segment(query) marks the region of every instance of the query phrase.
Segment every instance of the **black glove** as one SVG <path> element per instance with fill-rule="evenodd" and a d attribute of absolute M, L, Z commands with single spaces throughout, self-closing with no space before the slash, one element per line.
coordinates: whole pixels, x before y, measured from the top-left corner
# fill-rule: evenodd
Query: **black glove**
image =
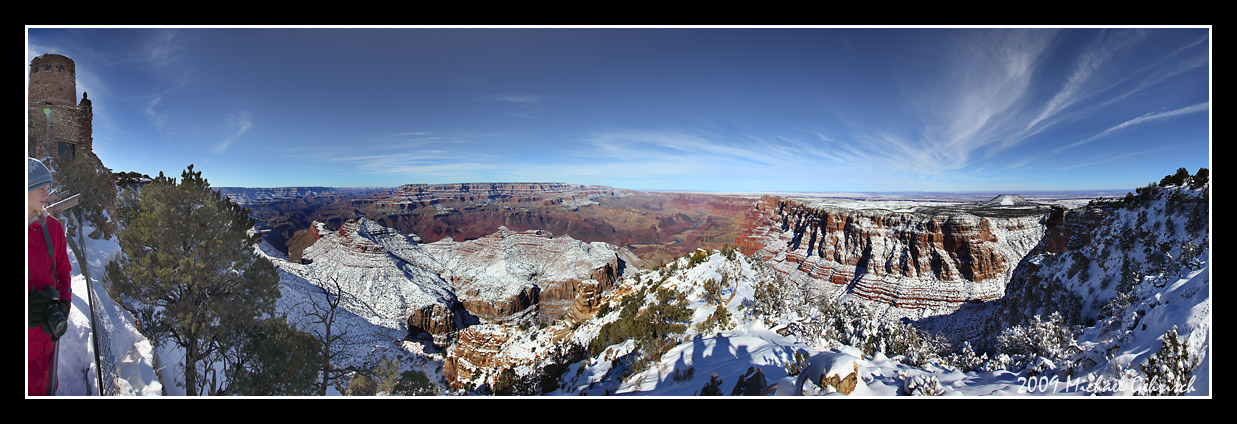
<path fill-rule="evenodd" d="M 53 287 L 46 286 L 41 288 L 33 290 L 28 293 L 28 313 L 29 315 L 28 328 L 33 328 L 41 325 L 45 322 L 48 306 L 54 301 L 59 298 L 59 291 Z"/>
<path fill-rule="evenodd" d="M 72 306 L 71 300 L 67 299 L 63 299 L 59 301 L 59 306 L 62 312 L 66 318 L 69 316 Z"/>

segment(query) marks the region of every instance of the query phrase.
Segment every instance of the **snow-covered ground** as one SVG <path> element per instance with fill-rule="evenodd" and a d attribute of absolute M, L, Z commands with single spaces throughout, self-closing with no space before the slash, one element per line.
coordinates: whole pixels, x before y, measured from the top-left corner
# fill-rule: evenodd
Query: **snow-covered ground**
<path fill-rule="evenodd" d="M 1027 367 L 985 367 L 967 371 L 942 361 L 914 361 L 900 355 L 864 354 L 862 347 L 787 330 L 789 322 L 811 318 L 804 316 L 779 316 L 771 326 L 751 312 L 758 283 L 772 279 L 772 271 L 741 255 L 731 258 L 719 251 L 709 252 L 704 260 L 694 264 L 685 257 L 676 262 L 673 271 L 631 270 L 614 292 L 630 293 L 655 284 L 683 292 L 692 315 L 689 324 L 664 353 L 635 369 L 630 362 L 637 347 L 631 340 L 606 347 L 600 354 L 566 365 L 557 389 L 547 395 L 690 396 L 702 393 L 715 373 L 721 395 L 731 395 L 741 376 L 749 379 L 758 368 L 771 395 L 839 395 L 835 386 L 817 386 L 820 377 L 844 379 L 853 372 L 853 396 L 936 395 L 955 396 L 1130 395 L 1148 388 L 1138 368 L 1160 349 L 1163 333 L 1176 326 L 1191 355 L 1200 360 L 1188 395 L 1211 396 L 1211 320 L 1210 251 L 1208 247 L 1193 268 L 1156 275 L 1152 284 L 1141 285 L 1128 312 L 1138 324 L 1127 331 L 1116 331 L 1101 324 L 1079 330 L 1076 348 L 1094 363 L 1069 374 L 1053 363 Z M 185 395 L 175 381 L 181 356 L 174 348 L 156 349 L 137 331 L 134 318 L 111 300 L 100 284 L 106 263 L 121 252 L 117 239 L 87 241 L 84 248 L 92 284 L 100 300 L 94 325 L 106 329 L 116 370 L 116 395 Z M 94 396 L 96 386 L 87 282 L 72 251 L 73 306 L 68 333 L 61 340 L 59 374 L 61 396 Z M 401 342 L 399 331 L 369 322 L 358 314 L 345 314 L 338 325 L 355 337 L 345 361 L 366 362 L 392 358 L 401 360 L 402 369 L 417 369 L 436 379 L 441 373 L 444 353 L 420 343 Z M 546 352 L 548 337 L 537 337 L 537 332 L 568 331 L 564 339 L 587 345 L 604 326 L 618 318 L 616 295 L 610 312 L 571 328 L 555 327 L 525 329 L 501 350 L 504 355 L 536 361 L 534 352 Z M 293 273 L 281 272 L 281 299 L 277 308 L 288 315 L 322 295 L 315 285 Z M 715 308 L 704 299 L 704 282 L 725 276 L 735 284 L 722 291 L 732 320 L 730 325 L 700 331 L 698 325 L 710 318 Z M 274 261 L 287 261 L 266 245 L 259 249 Z M 1089 286 L 1078 284 L 1069 289 L 1085 292 Z M 440 387 L 440 393 L 469 394 Z M 1122 216 L 1118 219 L 1135 220 L 1137 215 Z M 1093 264 L 1092 273 L 1099 273 L 1099 265 Z M 340 395 L 333 387 L 327 395 Z"/>
<path fill-rule="evenodd" d="M 745 268 L 737 296 L 727 305 L 738 322 L 732 329 L 701 334 L 689 329 L 683 341 L 667 351 L 652 367 L 626 378 L 616 378 L 615 367 L 622 367 L 622 359 L 633 350 L 633 343 L 612 346 L 605 353 L 571 365 L 562 377 L 563 388 L 553 395 L 595 395 L 690 396 L 699 394 L 714 372 L 721 380 L 721 394 L 730 395 L 740 376 L 751 375 L 751 368 L 759 368 L 775 395 L 791 395 L 798 386 L 804 395 L 837 394 L 835 389 L 797 381 L 786 369 L 796 362 L 795 352 L 804 351 L 819 377 L 856 373 L 857 384 L 850 396 L 941 395 L 952 396 L 1131 395 L 1149 384 L 1135 369 L 1160 348 L 1160 336 L 1175 324 L 1181 327 L 1181 335 L 1195 352 L 1206 352 L 1189 395 L 1210 395 L 1210 271 L 1207 265 L 1171 283 L 1160 293 L 1151 296 L 1160 302 L 1142 319 L 1149 324 L 1126 337 L 1127 343 L 1102 345 L 1112 351 L 1099 355 L 1102 362 L 1077 375 L 1049 371 L 1034 375 L 1025 370 L 964 371 L 943 362 L 909 366 L 901 356 L 890 357 L 880 352 L 865 356 L 858 347 L 780 335 L 757 319 L 746 318 L 745 304 L 754 300 L 750 284 L 762 277 Z M 663 284 L 695 288 L 702 280 L 719 276 L 718 269 L 735 269 L 734 264 L 715 251 L 707 261 L 673 276 Z M 1091 327 L 1080 340 L 1083 349 L 1096 349 L 1101 345 L 1091 339 L 1103 331 Z M 608 321 L 603 317 L 595 323 L 585 324 L 580 331 L 586 333 Z M 708 313 L 698 307 L 692 324 L 699 323 Z M 694 307 L 704 306 L 701 299 L 689 296 Z M 580 334 L 582 340 L 594 335 Z"/>
<path fill-rule="evenodd" d="M 114 238 L 106 240 L 86 239 L 85 247 L 79 246 L 85 252 L 91 284 L 100 303 L 96 309 L 95 324 L 106 331 L 115 368 L 114 395 L 131 396 L 163 395 L 165 387 L 156 370 L 163 368 L 161 363 L 157 364 L 154 346 L 137 329 L 132 315 L 118 306 L 104 291 L 101 281 L 107 263 L 120 252 L 119 242 Z M 73 307 L 70 313 L 68 330 L 61 340 L 59 348 L 58 385 L 57 396 L 97 396 L 99 387 L 95 365 L 88 283 L 71 245 L 69 251 L 72 281 Z"/>

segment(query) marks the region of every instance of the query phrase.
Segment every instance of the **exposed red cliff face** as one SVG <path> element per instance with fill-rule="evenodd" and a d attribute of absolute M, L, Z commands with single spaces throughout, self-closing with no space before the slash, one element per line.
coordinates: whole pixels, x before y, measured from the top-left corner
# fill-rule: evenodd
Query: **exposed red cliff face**
<path fill-rule="evenodd" d="M 1054 207 L 1045 222 L 1046 230 L 1043 249 L 1050 253 L 1062 253 L 1068 250 L 1077 249 L 1089 243 L 1094 231 L 1114 207 L 1111 203 L 1094 201 L 1083 207 L 1071 209 Z"/>
<path fill-rule="evenodd" d="M 306 228 L 314 221 L 324 223 L 329 229 L 337 229 L 349 220 L 362 216 L 406 234 L 416 234 L 421 242 L 433 242 L 447 238 L 460 241 L 482 238 L 504 227 L 517 231 L 544 230 L 590 242 L 598 241 L 629 248 L 639 257 L 656 264 L 699 248 L 716 249 L 732 242 L 744 212 L 754 200 L 736 197 L 707 194 L 637 192 L 606 187 L 550 183 L 469 183 L 465 184 L 407 185 L 392 189 L 359 191 L 352 198 L 344 195 L 295 197 L 302 190 L 279 194 L 261 193 L 261 200 L 248 203 L 255 214 L 271 228 L 265 239 L 296 262 L 305 248 L 313 243 L 313 234 Z"/>
<path fill-rule="evenodd" d="M 532 339 L 527 339 L 528 333 L 511 324 L 481 324 L 472 326 L 460 331 L 456 340 L 445 352 L 443 363 L 443 376 L 448 385 L 456 389 L 466 388 L 484 382 L 494 383 L 494 378 L 500 375 L 506 370 L 526 365 L 535 366 L 552 354 L 550 349 L 539 349 L 533 345 L 555 345 L 571 334 L 570 326 L 552 326 L 544 328 L 538 332 L 534 344 Z"/>
<path fill-rule="evenodd" d="M 512 328 L 507 326 L 484 324 L 472 326 L 458 332 L 456 342 L 448 349 L 443 367 L 443 379 L 456 388 L 460 388 L 460 383 L 477 378 L 480 374 L 488 372 L 493 374 L 510 366 L 510 359 L 500 353 L 512 337 Z"/>
<path fill-rule="evenodd" d="M 767 224 L 773 221 L 773 215 L 776 210 L 779 199 L 773 196 L 765 195 L 744 211 L 741 226 L 736 235 L 734 245 L 745 255 L 751 255 L 763 249 L 766 241 L 770 238 L 772 227 Z"/>
<path fill-rule="evenodd" d="M 468 319 L 462 305 L 456 302 L 452 302 L 448 305 L 440 304 L 430 304 L 412 311 L 407 319 L 409 331 L 408 339 L 429 338 L 434 346 L 441 349 L 449 346 L 457 331 L 466 327 Z"/>
<path fill-rule="evenodd" d="M 302 255 L 304 249 L 314 244 L 319 238 L 319 230 L 310 228 L 298 231 L 287 241 L 289 260 L 295 263 L 301 263 L 303 258 Z"/>
<path fill-rule="evenodd" d="M 478 238 L 492 233 L 502 226 L 518 230 L 545 229 L 561 234 L 574 234 L 580 239 L 598 241 L 617 232 L 604 221 L 573 215 L 582 207 L 586 208 L 600 200 L 624 197 L 633 192 L 608 187 L 555 183 L 460 183 L 456 184 L 416 184 L 387 189 L 336 189 L 328 188 L 226 189 L 229 197 L 249 208 L 268 231 L 264 238 L 279 250 L 287 252 L 290 258 L 300 256 L 300 251 L 311 243 L 303 237 L 312 222 L 321 222 L 334 231 L 345 222 L 363 216 L 406 234 L 418 234 L 426 243 L 449 237 L 459 240 Z"/>
<path fill-rule="evenodd" d="M 956 212 L 895 212 L 886 210 L 854 209 L 821 204 L 815 205 L 765 195 L 748 211 L 746 224 L 734 241 L 744 254 L 759 254 L 790 279 L 832 298 L 850 297 L 885 306 L 889 315 L 919 317 L 951 312 L 967 302 L 980 302 L 999 298 L 1013 268 L 1024 255 L 1038 243 L 1044 232 L 1039 212 L 1007 217 L 980 216 Z"/>

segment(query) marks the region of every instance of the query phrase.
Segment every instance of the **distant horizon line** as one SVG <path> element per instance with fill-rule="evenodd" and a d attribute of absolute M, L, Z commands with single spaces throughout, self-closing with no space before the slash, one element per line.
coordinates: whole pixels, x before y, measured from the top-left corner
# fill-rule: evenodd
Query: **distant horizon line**
<path fill-rule="evenodd" d="M 1010 194 L 1033 193 L 1088 193 L 1129 192 L 1134 189 L 1121 188 L 1050 189 L 1008 190 L 898 190 L 876 191 L 846 190 L 719 190 L 643 188 L 629 188 L 598 184 L 586 184 L 555 181 L 468 181 L 466 182 L 432 183 L 410 183 L 387 186 L 340 186 L 318 185 L 270 186 L 217 186 L 213 188 L 246 189 L 279 189 L 302 188 L 320 188 L 358 190 L 390 189 L 406 186 L 418 185 L 431 186 L 442 186 L 462 184 L 560 184 L 587 187 L 604 187 L 641 192 L 696 193 L 725 194 L 863 194 L 867 195 L 880 194 Z"/>

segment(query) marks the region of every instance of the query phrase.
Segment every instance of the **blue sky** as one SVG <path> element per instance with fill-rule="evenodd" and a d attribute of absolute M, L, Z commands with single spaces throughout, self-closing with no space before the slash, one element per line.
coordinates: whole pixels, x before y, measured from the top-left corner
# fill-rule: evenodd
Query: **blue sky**
<path fill-rule="evenodd" d="M 75 60 L 79 100 L 84 90 L 94 104 L 94 151 L 112 170 L 177 175 L 191 163 L 215 186 L 393 186 L 412 183 L 538 181 L 604 185 L 635 189 L 726 191 L 993 191 L 1098 189 L 1133 189 L 1184 167 L 1193 172 L 1210 164 L 1211 28 L 170 28 L 27 28 L 27 60 L 52 51 Z"/>

